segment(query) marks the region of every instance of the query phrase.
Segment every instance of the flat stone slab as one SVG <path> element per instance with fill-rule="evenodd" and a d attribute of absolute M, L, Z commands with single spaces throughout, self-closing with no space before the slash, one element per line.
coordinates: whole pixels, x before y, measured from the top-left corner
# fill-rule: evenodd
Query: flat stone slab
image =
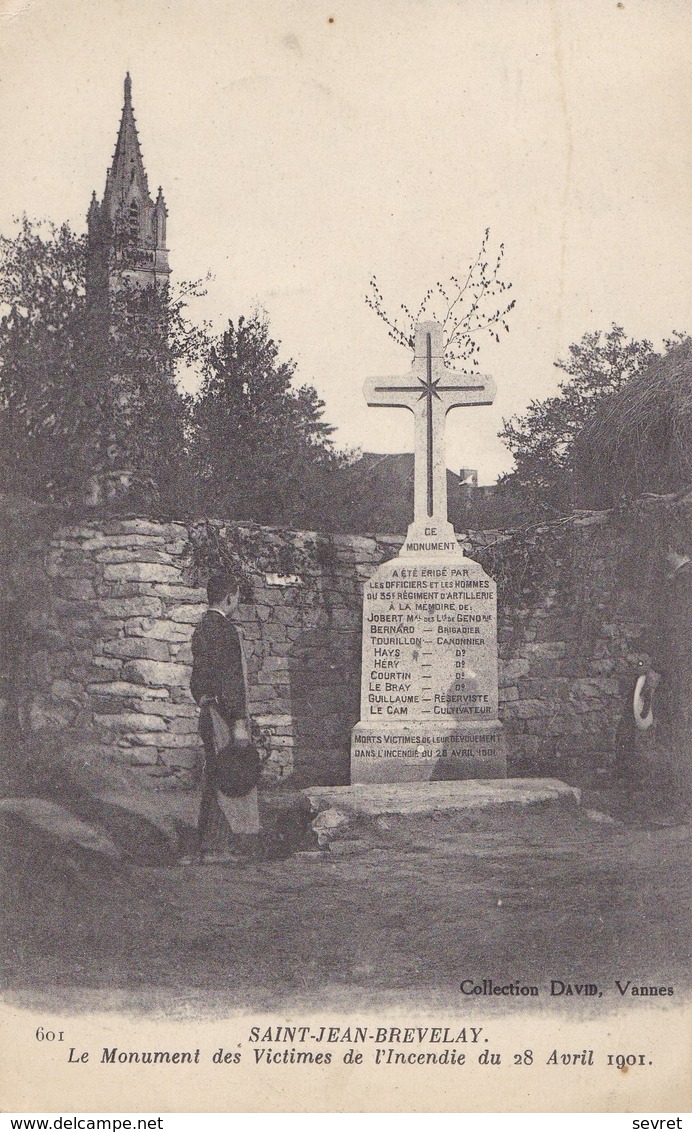
<path fill-rule="evenodd" d="M 106 833 L 70 813 L 66 808 L 49 800 L 33 797 L 0 798 L 0 811 L 12 813 L 24 821 L 62 840 L 76 844 L 86 849 L 118 860 L 122 855 L 121 851 Z"/>
<path fill-rule="evenodd" d="M 419 820 L 434 815 L 435 819 L 448 818 L 450 826 L 469 817 L 482 815 L 490 821 L 495 814 L 530 813 L 535 806 L 540 811 L 574 809 L 580 804 L 581 791 L 556 779 L 518 779 L 472 780 L 382 783 L 360 783 L 339 787 L 316 786 L 304 789 L 302 793 L 315 816 L 312 827 L 321 849 L 339 853 L 387 847 L 382 843 L 381 831 L 390 828 L 385 819 L 391 818 L 413 828 Z"/>
<path fill-rule="evenodd" d="M 339 787 L 319 786 L 306 788 L 302 792 L 313 810 L 320 814 L 332 809 L 344 815 L 377 816 L 387 814 L 418 815 L 433 813 L 481 810 L 509 806 L 524 808 L 543 803 L 555 803 L 573 806 L 580 804 L 581 790 L 556 779 L 518 779 L 444 781 L 417 783 L 397 783 L 357 784 Z"/>

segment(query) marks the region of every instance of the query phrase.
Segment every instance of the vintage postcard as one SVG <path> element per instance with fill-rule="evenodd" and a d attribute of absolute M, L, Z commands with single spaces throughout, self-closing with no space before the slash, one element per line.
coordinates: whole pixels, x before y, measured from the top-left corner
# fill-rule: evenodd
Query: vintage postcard
<path fill-rule="evenodd" d="M 692 482 L 691 9 L 681 2 L 545 1 L 212 0 L 0 0 L 0 442 L 3 917 L 2 1106 L 6 1112 L 682 1112 L 690 1103 L 689 865 Z"/>

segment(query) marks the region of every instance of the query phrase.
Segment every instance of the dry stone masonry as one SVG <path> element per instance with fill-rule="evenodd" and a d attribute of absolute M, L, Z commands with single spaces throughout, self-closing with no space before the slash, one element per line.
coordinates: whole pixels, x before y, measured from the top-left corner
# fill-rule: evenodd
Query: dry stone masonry
<path fill-rule="evenodd" d="M 32 606 L 22 616 L 23 654 L 27 661 L 19 675 L 19 714 L 26 730 L 46 736 L 62 732 L 76 762 L 87 775 L 113 785 L 156 787 L 192 786 L 200 767 L 201 749 L 197 733 L 198 710 L 189 692 L 192 633 L 206 606 L 206 590 L 188 585 L 192 546 L 186 525 L 134 518 L 69 526 L 55 532 L 41 556 L 46 577 L 33 584 Z M 328 566 L 312 570 L 309 576 L 259 575 L 252 603 L 240 606 L 237 616 L 248 667 L 249 703 L 256 739 L 266 754 L 265 778 L 278 783 L 298 771 L 293 780 L 327 783 L 343 779 L 350 729 L 357 714 L 357 689 L 354 682 L 359 644 L 359 606 L 362 583 L 375 566 L 396 547 L 391 539 L 334 539 Z M 316 536 L 294 535 L 291 539 L 312 542 Z M 279 542 L 284 536 L 264 531 Z M 297 746 L 301 752 L 299 763 L 293 756 Z"/>
<path fill-rule="evenodd" d="M 164 524 L 129 518 L 99 525 L 70 526 L 53 537 L 45 566 L 53 591 L 52 610 L 39 616 L 37 628 L 45 628 L 49 642 L 57 632 L 65 650 L 38 650 L 31 659 L 34 676 L 44 673 L 45 687 L 32 696 L 28 710 L 32 728 L 61 723 L 82 728 L 89 737 L 88 756 L 117 775 L 126 771 L 130 779 L 187 780 L 198 762 L 197 710 L 188 691 L 191 660 L 190 641 L 205 593 L 186 584 L 184 577 L 184 552 L 188 545 L 188 530 L 179 523 Z"/>
<path fill-rule="evenodd" d="M 72 768 L 90 782 L 153 789 L 191 787 L 200 761 L 196 710 L 188 691 L 191 633 L 204 608 L 204 591 L 189 586 L 190 542 L 187 525 L 142 519 L 95 520 L 61 528 L 34 541 L 3 577 L 5 607 L 12 610 L 14 657 L 12 697 L 28 740 L 52 743 Z M 559 777 L 580 785 L 613 763 L 620 739 L 618 732 L 651 631 L 657 581 L 615 514 L 600 512 L 575 517 L 562 527 L 562 551 L 550 563 L 531 601 L 506 604 L 498 616 L 499 713 L 509 740 L 509 774 Z M 351 728 L 359 721 L 363 587 L 382 563 L 394 561 L 402 543 L 398 538 L 342 536 L 327 540 L 327 550 L 301 578 L 260 576 L 251 605 L 241 605 L 238 616 L 248 662 L 250 705 L 257 734 L 267 754 L 267 784 L 336 785 L 349 782 Z M 316 535 L 255 529 L 255 534 L 287 545 L 315 543 Z M 483 606 L 487 600 L 464 598 L 463 604 Z"/>

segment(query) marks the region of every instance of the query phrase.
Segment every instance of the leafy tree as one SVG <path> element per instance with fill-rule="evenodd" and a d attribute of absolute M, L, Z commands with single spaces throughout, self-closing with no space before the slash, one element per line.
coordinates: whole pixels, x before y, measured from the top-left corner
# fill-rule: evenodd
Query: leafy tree
<path fill-rule="evenodd" d="M 34 225 L 24 216 L 16 238 L 0 237 L 0 401 L 0 455 L 3 483 L 8 487 L 28 490 L 30 494 L 49 492 L 70 456 L 68 434 L 79 432 L 78 393 L 81 375 L 77 373 L 76 357 L 84 351 L 86 306 L 84 293 L 85 241 L 75 236 L 67 226 L 46 228 Z"/>
<path fill-rule="evenodd" d="M 176 381 L 179 368 L 199 365 L 206 345 L 206 332 L 190 324 L 185 316 L 188 294 L 199 294 L 198 284 L 186 284 L 184 290 L 172 293 L 170 287 L 125 285 L 111 296 L 107 332 L 101 337 L 98 325 L 91 329 L 89 346 L 93 357 L 102 342 L 106 345 L 94 366 L 110 395 L 107 406 L 101 405 L 99 436 L 102 467 L 104 453 L 107 467 L 133 467 L 143 479 L 148 477 L 155 483 L 162 501 L 168 510 L 185 511 L 195 495 L 188 450 L 191 399 L 179 391 Z"/>
<path fill-rule="evenodd" d="M 538 517 L 560 515 L 571 508 L 571 463 L 573 446 L 578 433 L 607 397 L 623 388 L 630 379 L 662 356 L 648 339 L 628 339 L 623 328 L 614 324 L 605 334 L 600 331 L 585 334 L 579 343 L 570 345 L 567 359 L 555 361 L 555 365 L 568 375 L 568 380 L 562 381 L 557 394 L 542 401 L 532 400 L 525 413 L 503 421 L 503 428 L 499 434 L 513 454 L 516 468 L 500 481 L 501 494 L 520 496 L 525 513 Z M 667 350 L 687 337 L 676 332 L 664 345 Z"/>
<path fill-rule="evenodd" d="M 200 490 L 199 509 L 206 513 L 270 524 L 332 527 L 335 523 L 333 490 L 341 461 L 329 438 L 334 429 L 323 421 L 324 404 L 312 386 L 294 387 L 295 362 L 279 360 L 279 345 L 270 336 L 266 315 L 256 311 L 251 317 L 229 322 L 226 332 L 211 341 L 199 394 L 193 409 L 193 454 Z"/>
<path fill-rule="evenodd" d="M 499 277 L 505 250 L 502 243 L 494 262 L 489 251 L 490 230 L 486 229 L 477 255 L 466 271 L 444 283 L 438 282 L 429 288 L 416 308 L 411 308 L 404 303 L 400 304 L 399 313 L 395 315 L 390 314 L 375 275 L 371 279 L 365 301 L 387 325 L 389 334 L 398 344 L 413 348 L 415 324 L 422 320 L 434 320 L 442 324 L 446 360 L 448 364 L 467 363 L 477 367 L 482 338 L 488 335 L 499 343 L 499 330 L 509 331 L 507 317 L 515 305 L 515 300 L 508 301 L 503 297 L 512 285 Z"/>
<path fill-rule="evenodd" d="M 86 240 L 66 226 L 35 223 L 24 217 L 15 237 L 0 237 L 0 472 L 4 487 L 49 500 L 80 492 L 88 475 L 129 466 L 156 481 L 167 495 L 176 490 L 175 475 L 184 462 L 186 403 L 176 390 L 174 378 L 177 365 L 200 355 L 201 337 L 185 320 L 184 309 L 192 284 L 173 297 L 167 290 L 124 288 L 113 295 L 107 310 L 88 302 L 85 288 Z"/>
<path fill-rule="evenodd" d="M 182 284 L 174 293 L 167 288 L 122 285 L 104 305 L 88 301 L 85 284 L 87 242 L 68 227 L 34 222 L 24 217 L 15 237 L 0 237 L 0 480 L 5 489 L 20 490 L 38 499 L 80 498 L 93 475 L 133 470 L 139 479 L 153 481 L 167 510 L 216 514 L 262 522 L 337 527 L 340 497 L 336 479 L 342 462 L 329 440 L 332 428 L 323 421 L 323 403 L 311 386 L 293 387 L 294 363 L 280 361 L 264 316 L 241 318 L 218 337 L 188 321 L 185 308 L 191 295 L 199 294 L 199 284 Z M 202 386 L 197 400 L 180 394 L 175 379 L 181 366 L 202 371 Z"/>

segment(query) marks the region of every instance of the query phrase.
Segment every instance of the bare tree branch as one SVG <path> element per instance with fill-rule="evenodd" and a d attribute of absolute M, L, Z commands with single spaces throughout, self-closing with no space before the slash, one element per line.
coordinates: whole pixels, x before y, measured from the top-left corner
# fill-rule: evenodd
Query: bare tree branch
<path fill-rule="evenodd" d="M 499 342 L 498 330 L 510 331 L 507 319 L 515 304 L 514 299 L 506 303 L 500 298 L 512 285 L 499 277 L 504 255 L 504 245 L 500 244 L 494 266 L 490 266 L 488 253 L 490 230 L 486 229 L 478 252 L 462 281 L 454 275 L 446 282 L 438 281 L 426 291 L 417 308 L 415 315 L 407 304 L 402 302 L 396 315 L 391 314 L 375 275 L 371 278 L 365 302 L 387 326 L 390 337 L 400 345 L 413 348 L 415 323 L 425 318 L 438 321 L 442 326 L 446 362 L 451 363 L 467 363 L 478 367 L 479 340 L 487 334 Z"/>

